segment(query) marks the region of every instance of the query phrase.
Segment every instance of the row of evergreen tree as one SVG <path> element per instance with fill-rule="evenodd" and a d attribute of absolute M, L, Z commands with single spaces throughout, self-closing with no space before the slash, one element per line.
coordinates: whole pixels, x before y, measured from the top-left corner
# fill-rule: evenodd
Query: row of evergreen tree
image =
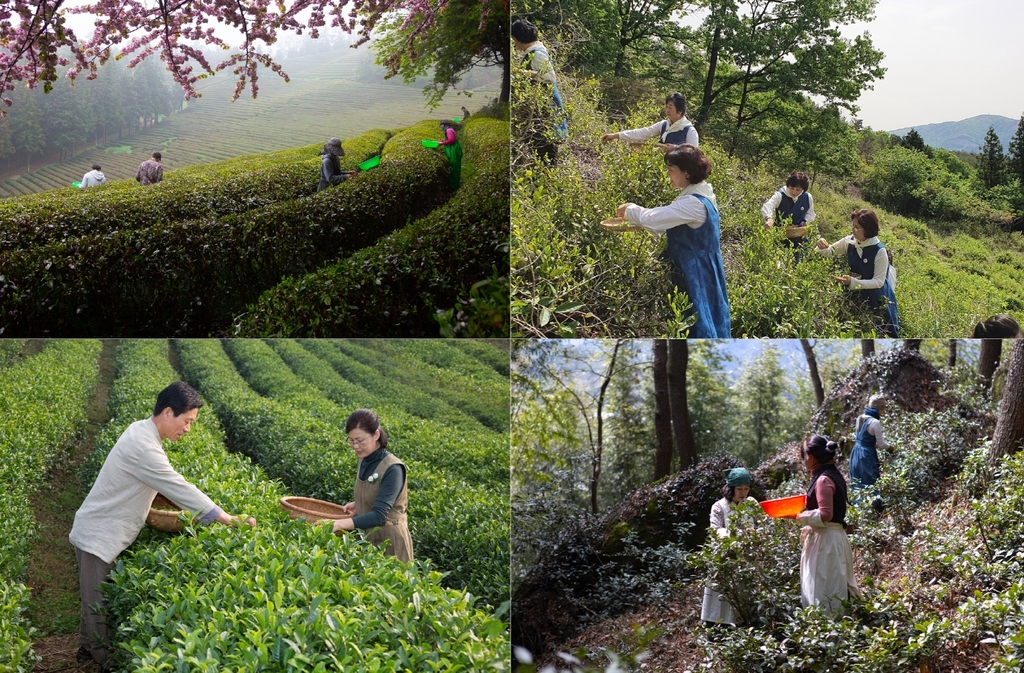
<path fill-rule="evenodd" d="M 980 147 L 975 166 L 978 176 L 986 188 L 990 189 L 997 186 L 1006 184 L 1015 179 L 1024 185 L 1024 114 L 1022 114 L 1016 131 L 1008 146 L 1008 153 L 1004 153 L 1003 144 L 992 126 L 990 126 Z M 922 136 L 913 128 L 898 140 L 902 146 L 924 152 L 931 150 L 926 144 Z"/>
<path fill-rule="evenodd" d="M 58 81 L 50 93 L 44 93 L 41 87 L 33 89 L 23 88 L 10 92 L 13 103 L 6 116 L 0 119 L 0 155 L 6 172 L 23 165 L 28 172 L 32 169 L 32 161 L 44 158 L 64 161 L 84 146 L 92 144 L 106 144 L 111 137 L 123 138 L 157 122 L 160 118 L 183 108 L 183 95 L 156 58 L 150 58 L 131 69 L 113 60 L 101 68 L 96 79 L 90 81 L 80 76 L 73 85 L 66 79 Z"/>

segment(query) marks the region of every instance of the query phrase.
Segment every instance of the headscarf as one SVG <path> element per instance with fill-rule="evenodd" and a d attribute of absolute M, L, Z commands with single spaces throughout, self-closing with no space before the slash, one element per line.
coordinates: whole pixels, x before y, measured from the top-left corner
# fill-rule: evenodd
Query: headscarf
<path fill-rule="evenodd" d="M 733 468 L 727 471 L 726 481 L 726 485 L 731 487 L 749 485 L 750 483 L 750 475 L 747 469 L 743 468 Z"/>

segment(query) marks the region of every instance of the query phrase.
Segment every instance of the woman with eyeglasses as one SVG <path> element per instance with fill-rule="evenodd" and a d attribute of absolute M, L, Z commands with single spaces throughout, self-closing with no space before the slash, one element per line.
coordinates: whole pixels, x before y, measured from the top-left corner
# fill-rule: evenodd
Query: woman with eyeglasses
<path fill-rule="evenodd" d="M 692 305 L 686 315 L 695 315 L 696 321 L 689 333 L 689 338 L 731 338 L 731 324 L 723 259 L 720 244 L 720 218 L 714 191 L 706 179 L 712 172 L 711 163 L 698 148 L 688 145 L 683 145 L 668 152 L 664 158 L 672 187 L 681 191 L 673 202 L 665 206 L 646 208 L 633 203 L 621 204 L 617 210 L 617 216 L 667 238 L 667 245 L 663 256 L 671 261 L 670 273 L 673 284 L 688 296 Z"/>
<path fill-rule="evenodd" d="M 387 541 L 385 553 L 397 556 L 403 562 L 413 561 L 413 547 L 407 524 L 407 473 L 405 464 L 387 450 L 388 438 L 375 412 L 368 409 L 357 409 L 346 420 L 347 441 L 359 459 L 353 501 L 343 507 L 353 518 L 336 520 L 332 526 L 335 533 L 360 529 L 368 532 L 366 538 L 377 545 Z"/>
<path fill-rule="evenodd" d="M 699 136 L 697 131 L 686 116 L 687 104 L 685 96 L 681 93 L 676 92 L 666 97 L 664 110 L 666 119 L 644 128 L 627 130 L 603 135 L 601 140 L 606 143 L 615 140 L 624 140 L 631 143 L 638 143 L 652 137 L 658 136 L 660 141 L 662 150 L 666 152 L 685 144 L 699 147 Z"/>

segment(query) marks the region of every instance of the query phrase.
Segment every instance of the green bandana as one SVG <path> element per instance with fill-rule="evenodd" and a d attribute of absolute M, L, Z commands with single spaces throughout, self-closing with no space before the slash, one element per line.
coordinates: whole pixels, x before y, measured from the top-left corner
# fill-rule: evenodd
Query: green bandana
<path fill-rule="evenodd" d="M 732 468 L 727 473 L 726 482 L 727 486 L 741 486 L 750 484 L 750 475 L 747 469 L 743 468 Z"/>

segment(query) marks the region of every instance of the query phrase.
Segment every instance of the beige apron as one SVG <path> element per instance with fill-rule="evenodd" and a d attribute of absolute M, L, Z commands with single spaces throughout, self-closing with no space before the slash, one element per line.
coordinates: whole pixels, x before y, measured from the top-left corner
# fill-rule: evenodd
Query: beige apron
<path fill-rule="evenodd" d="M 383 526 L 363 532 L 367 539 L 376 544 L 389 541 L 384 552 L 396 556 L 405 563 L 413 560 L 413 547 L 407 524 L 407 514 L 408 499 L 406 479 L 398 496 L 387 516 Z M 380 477 L 372 482 L 358 479 L 358 465 L 357 468 L 357 479 L 354 491 L 354 498 L 357 516 L 371 512 L 379 491 L 381 479 L 392 465 L 401 465 L 407 471 L 403 462 L 390 453 L 378 463 L 375 473 Z"/>

